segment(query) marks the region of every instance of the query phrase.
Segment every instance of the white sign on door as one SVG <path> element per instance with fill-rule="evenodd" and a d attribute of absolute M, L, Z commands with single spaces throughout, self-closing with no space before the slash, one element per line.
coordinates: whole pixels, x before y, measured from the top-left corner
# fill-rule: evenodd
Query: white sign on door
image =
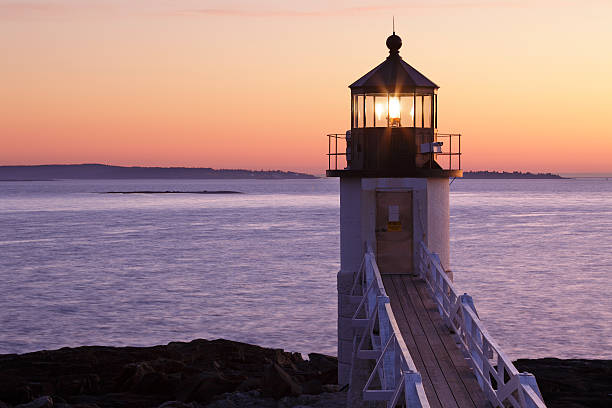
<path fill-rule="evenodd" d="M 388 213 L 388 221 L 391 222 L 399 222 L 399 206 L 397 205 L 390 205 L 388 208 L 389 212 Z"/>

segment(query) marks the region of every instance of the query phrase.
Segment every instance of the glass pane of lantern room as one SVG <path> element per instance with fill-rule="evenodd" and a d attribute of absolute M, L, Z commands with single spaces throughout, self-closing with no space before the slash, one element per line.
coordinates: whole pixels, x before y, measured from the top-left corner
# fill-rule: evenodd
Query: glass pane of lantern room
<path fill-rule="evenodd" d="M 400 97 L 393 95 L 392 97 L 390 94 L 389 99 L 388 111 L 389 123 L 389 127 L 401 127 L 401 112 Z"/>
<path fill-rule="evenodd" d="M 423 98 L 423 120 L 424 128 L 431 128 L 432 126 L 432 99 L 431 95 L 425 95 Z"/>
<path fill-rule="evenodd" d="M 374 107 L 374 96 L 370 95 L 366 95 L 365 100 L 365 126 L 368 127 L 374 127 L 374 120 L 375 116 Z"/>
<path fill-rule="evenodd" d="M 437 103 L 437 95 L 434 95 L 434 128 L 437 128 L 437 108 L 438 110 Z"/>
<path fill-rule="evenodd" d="M 422 97 L 421 95 L 417 95 L 415 99 L 416 99 L 415 120 L 415 127 L 417 128 L 421 128 L 422 126 L 423 113 L 422 106 Z"/>
<path fill-rule="evenodd" d="M 379 95 L 375 97 L 375 127 L 388 127 L 387 113 L 388 115 L 388 99 L 387 95 Z"/>
<path fill-rule="evenodd" d="M 354 113 L 356 116 L 356 122 L 354 127 L 357 128 L 363 128 L 364 126 L 364 95 L 357 95 L 355 98 L 356 102 L 356 106 L 354 108 Z"/>
<path fill-rule="evenodd" d="M 406 127 L 414 127 L 414 95 L 409 95 L 405 96 L 400 96 L 400 105 L 401 125 L 399 126 Z"/>
<path fill-rule="evenodd" d="M 352 97 L 351 106 L 351 113 L 352 125 L 350 125 L 354 128 L 358 127 L 358 121 L 357 116 L 358 118 L 357 111 L 357 95 L 353 95 Z"/>

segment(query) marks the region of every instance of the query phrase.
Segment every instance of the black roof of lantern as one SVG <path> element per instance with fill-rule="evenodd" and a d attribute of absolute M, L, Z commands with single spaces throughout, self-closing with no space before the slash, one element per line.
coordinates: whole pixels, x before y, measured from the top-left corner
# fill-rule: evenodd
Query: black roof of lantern
<path fill-rule="evenodd" d="M 349 86 L 353 93 L 360 93 L 393 92 L 397 93 L 410 92 L 414 92 L 416 88 L 429 88 L 438 89 L 439 87 L 403 60 L 399 55 L 399 48 L 401 48 L 402 42 L 400 37 L 394 33 L 387 39 L 386 44 L 389 49 L 389 55 L 386 60 Z"/>

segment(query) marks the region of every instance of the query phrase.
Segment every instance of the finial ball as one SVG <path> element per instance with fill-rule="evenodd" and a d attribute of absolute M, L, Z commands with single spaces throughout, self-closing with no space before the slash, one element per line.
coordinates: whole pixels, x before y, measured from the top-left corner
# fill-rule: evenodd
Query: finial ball
<path fill-rule="evenodd" d="M 386 43 L 387 47 L 389 48 L 390 52 L 396 52 L 400 49 L 402 45 L 402 41 L 400 37 L 394 33 L 395 34 L 393 34 L 387 38 Z"/>

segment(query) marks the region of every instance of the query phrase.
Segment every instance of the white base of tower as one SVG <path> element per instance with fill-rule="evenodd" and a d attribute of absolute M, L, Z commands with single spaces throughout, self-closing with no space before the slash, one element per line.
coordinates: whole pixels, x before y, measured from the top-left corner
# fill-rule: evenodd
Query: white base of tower
<path fill-rule="evenodd" d="M 338 292 L 338 377 L 340 386 L 350 382 L 353 347 L 353 330 L 351 326 L 351 319 L 357 307 L 349 301 L 350 290 L 364 254 L 365 245 L 369 241 L 376 249 L 377 192 L 411 192 L 412 202 L 405 207 L 412 210 L 412 231 L 413 249 L 412 260 L 417 259 L 418 243 L 423 240 L 430 250 L 437 253 L 445 270 L 450 268 L 449 255 L 449 180 L 445 178 L 360 178 L 340 177 L 340 213 L 341 269 L 337 276 Z"/>

